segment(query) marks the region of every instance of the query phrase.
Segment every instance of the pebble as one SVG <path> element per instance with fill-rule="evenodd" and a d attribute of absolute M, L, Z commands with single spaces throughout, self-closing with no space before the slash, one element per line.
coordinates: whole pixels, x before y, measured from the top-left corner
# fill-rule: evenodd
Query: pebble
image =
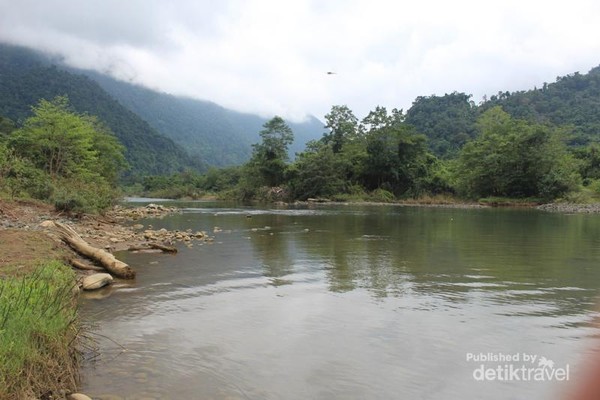
<path fill-rule="evenodd" d="M 551 212 L 570 213 L 585 213 L 589 214 L 594 213 L 600 213 L 600 203 L 588 204 L 561 203 L 560 203 L 548 203 L 535 207 L 539 210 L 547 211 Z"/>

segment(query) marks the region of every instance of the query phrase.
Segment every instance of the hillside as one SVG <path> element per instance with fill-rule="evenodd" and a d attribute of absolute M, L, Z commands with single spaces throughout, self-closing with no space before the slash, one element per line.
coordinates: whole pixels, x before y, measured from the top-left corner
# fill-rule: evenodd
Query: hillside
<path fill-rule="evenodd" d="M 200 158 L 210 165 L 221 166 L 241 164 L 249 159 L 252 149 L 251 145 L 260 141 L 258 133 L 267 119 L 254 115 L 230 110 L 211 102 L 176 96 L 158 92 L 136 85 L 130 84 L 93 71 L 79 71 L 92 79 L 125 106 L 147 121 L 153 128 L 187 149 L 189 153 Z M 295 139 L 290 148 L 291 155 L 304 150 L 305 142 L 322 137 L 324 124 L 312 116 L 308 121 L 301 123 L 288 122 L 294 133 Z"/>
<path fill-rule="evenodd" d="M 543 83 L 542 88 L 511 93 L 507 92 L 492 96 L 480 107 L 482 112 L 496 105 L 502 106 L 505 111 L 515 117 L 543 122 L 547 121 L 553 124 L 571 126 L 574 134 L 573 144 L 583 144 L 591 141 L 596 142 L 600 140 L 600 66 L 591 69 L 587 74 L 574 73 L 563 77 L 557 77 L 554 83 Z"/>
<path fill-rule="evenodd" d="M 38 102 L 41 98 L 50 99 L 60 95 L 68 95 L 71 103 L 76 111 L 98 116 L 115 134 L 126 147 L 126 157 L 132 167 L 128 175 L 159 174 L 168 174 L 190 166 L 197 169 L 201 166 L 199 162 L 192 160 L 184 150 L 170 139 L 160 134 L 147 123 L 113 98 L 95 82 L 85 76 L 70 73 L 48 64 L 44 57 L 27 49 L 0 44 L 0 115 L 16 121 L 23 121 L 30 113 L 30 107 Z"/>
<path fill-rule="evenodd" d="M 430 147 L 438 156 L 451 157 L 470 139 L 476 135 L 475 121 L 479 115 L 494 106 L 500 106 L 513 117 L 538 122 L 548 122 L 556 125 L 569 127 L 572 132 L 571 145 L 578 145 L 600 141 L 600 67 L 595 67 L 586 74 L 575 73 L 562 77 L 558 77 L 554 83 L 544 83 L 542 88 L 515 92 L 501 92 L 477 105 L 472 101 L 470 95 L 456 92 L 442 96 L 430 96 L 418 97 L 407 112 L 406 121 L 428 137 Z"/>

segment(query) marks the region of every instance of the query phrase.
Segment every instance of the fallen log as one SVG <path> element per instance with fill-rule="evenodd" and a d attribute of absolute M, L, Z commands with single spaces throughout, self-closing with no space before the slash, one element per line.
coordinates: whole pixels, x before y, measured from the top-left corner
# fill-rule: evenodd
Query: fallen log
<path fill-rule="evenodd" d="M 148 245 L 142 246 L 133 246 L 128 248 L 127 250 L 130 251 L 139 251 L 158 250 L 169 253 L 176 253 L 178 252 L 177 248 L 169 246 L 162 245 L 157 243 L 149 243 Z"/>
<path fill-rule="evenodd" d="M 157 243 L 151 243 L 149 244 L 150 248 L 162 250 L 164 252 L 173 253 L 177 253 L 177 248 L 169 246 L 162 245 Z"/>
<path fill-rule="evenodd" d="M 90 245 L 84 240 L 71 228 L 58 222 L 54 222 L 54 225 L 59 234 L 61 239 L 77 252 L 82 255 L 89 258 L 98 263 L 114 276 L 125 279 L 131 279 L 135 278 L 135 271 L 125 263 L 117 259 L 110 253 L 102 249 L 96 248 Z"/>
<path fill-rule="evenodd" d="M 78 269 L 82 270 L 103 271 L 105 270 L 101 267 L 90 265 L 80 260 L 73 258 L 72 258 L 68 260 L 69 264 Z"/>

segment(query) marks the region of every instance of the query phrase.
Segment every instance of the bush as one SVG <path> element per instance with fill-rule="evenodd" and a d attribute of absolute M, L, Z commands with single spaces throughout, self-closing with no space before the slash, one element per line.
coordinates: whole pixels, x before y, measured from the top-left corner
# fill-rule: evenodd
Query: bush
<path fill-rule="evenodd" d="M 54 193 L 49 197 L 57 211 L 72 212 L 99 213 L 110 207 L 118 197 L 118 192 L 100 178 L 96 181 L 86 182 L 79 180 L 71 180 L 65 179 L 59 180 L 55 186 Z"/>
<path fill-rule="evenodd" d="M 396 199 L 394 195 L 394 194 L 389 191 L 379 188 L 381 189 L 376 189 L 375 191 L 371 192 L 370 197 L 369 195 L 371 201 L 387 203 L 394 202 Z"/>

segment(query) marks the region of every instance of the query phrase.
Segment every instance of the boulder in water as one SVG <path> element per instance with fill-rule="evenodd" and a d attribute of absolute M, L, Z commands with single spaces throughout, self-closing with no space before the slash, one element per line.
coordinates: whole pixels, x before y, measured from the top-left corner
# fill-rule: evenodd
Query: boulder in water
<path fill-rule="evenodd" d="M 106 273 L 99 273 L 91 275 L 85 277 L 82 282 L 82 286 L 83 290 L 93 290 L 101 288 L 112 283 L 113 282 L 113 278 L 110 274 Z"/>

